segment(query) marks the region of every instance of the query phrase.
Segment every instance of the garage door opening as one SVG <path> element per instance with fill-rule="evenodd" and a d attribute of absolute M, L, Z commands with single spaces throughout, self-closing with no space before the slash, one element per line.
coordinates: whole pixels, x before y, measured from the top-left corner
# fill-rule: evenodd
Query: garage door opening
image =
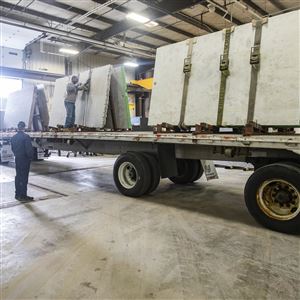
<path fill-rule="evenodd" d="M 21 79 L 9 78 L 4 77 L 0 77 L 0 95 L 1 99 L 9 97 L 8 96 L 8 95 L 14 92 L 22 89 L 22 81 Z"/>

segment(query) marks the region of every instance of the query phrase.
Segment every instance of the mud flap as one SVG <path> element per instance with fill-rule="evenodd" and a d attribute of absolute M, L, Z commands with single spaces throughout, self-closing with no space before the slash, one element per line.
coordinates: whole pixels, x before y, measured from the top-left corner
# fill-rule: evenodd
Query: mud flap
<path fill-rule="evenodd" d="M 201 160 L 201 163 L 206 177 L 208 181 L 211 180 L 220 178 L 218 176 L 218 174 L 214 164 L 214 161 L 208 160 Z"/>

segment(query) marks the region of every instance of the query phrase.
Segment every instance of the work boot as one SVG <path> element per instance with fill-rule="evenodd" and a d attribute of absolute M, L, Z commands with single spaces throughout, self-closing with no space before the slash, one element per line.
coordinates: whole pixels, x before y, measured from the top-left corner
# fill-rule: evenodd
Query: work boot
<path fill-rule="evenodd" d="M 16 196 L 15 199 L 21 202 L 29 202 L 33 200 L 34 198 L 33 197 L 25 196 Z"/>

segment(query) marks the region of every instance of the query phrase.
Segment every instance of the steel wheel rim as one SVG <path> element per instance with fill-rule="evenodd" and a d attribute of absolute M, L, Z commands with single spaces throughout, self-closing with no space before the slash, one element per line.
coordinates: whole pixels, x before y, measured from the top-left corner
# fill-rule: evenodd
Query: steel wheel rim
<path fill-rule="evenodd" d="M 267 215 L 272 218 L 277 220 L 284 221 L 290 220 L 296 217 L 300 212 L 300 193 L 296 187 L 290 183 L 284 180 L 280 179 L 272 179 L 264 181 L 258 190 L 257 195 L 257 202 L 262 211 Z"/>
<path fill-rule="evenodd" d="M 137 183 L 138 174 L 136 169 L 134 165 L 132 163 L 128 162 L 123 162 L 120 166 L 118 170 L 118 177 L 121 184 L 124 188 L 128 189 L 132 189 Z"/>

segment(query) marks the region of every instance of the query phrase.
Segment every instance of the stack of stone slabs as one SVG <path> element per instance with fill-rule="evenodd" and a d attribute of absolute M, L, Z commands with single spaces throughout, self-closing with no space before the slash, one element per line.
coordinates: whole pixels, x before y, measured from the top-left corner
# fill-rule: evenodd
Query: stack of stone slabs
<path fill-rule="evenodd" d="M 113 125 L 112 129 L 113 128 L 117 130 L 122 129 L 128 129 L 132 128 L 130 115 L 129 108 L 126 78 L 125 71 L 123 66 L 118 67 L 114 67 L 112 73 L 111 82 L 110 105 L 111 121 Z"/>
<path fill-rule="evenodd" d="M 84 120 L 83 125 L 88 127 L 103 128 L 105 127 L 107 115 L 109 100 L 110 85 L 112 70 L 111 64 L 106 66 L 97 68 L 90 70 L 83 73 L 89 73 L 91 77 L 90 86 L 90 90 L 86 100 L 83 104 L 84 112 Z M 77 96 L 82 97 L 83 91 Z M 82 80 L 82 83 L 86 82 Z"/>
<path fill-rule="evenodd" d="M 300 10 L 269 18 L 268 23 L 263 26 L 263 33 L 261 47 L 261 66 L 259 74 L 257 90 L 257 99 L 254 116 L 256 121 L 260 124 L 275 125 L 300 126 L 300 33 Z"/>
<path fill-rule="evenodd" d="M 65 124 L 66 112 L 64 104 L 64 99 L 66 95 L 66 87 L 68 83 L 71 79 L 71 75 L 70 77 L 65 77 L 57 79 L 55 82 L 54 94 L 49 103 L 49 107 L 50 117 L 49 126 L 53 127 L 57 127 L 59 125 L 63 125 Z M 77 123 L 77 118 L 75 122 Z"/>
<path fill-rule="evenodd" d="M 89 94 L 83 91 L 79 91 L 76 103 L 76 115 L 75 124 L 83 126 L 97 128 L 104 128 L 106 123 L 107 112 L 109 101 L 110 84 L 112 71 L 112 65 L 107 65 L 107 66 L 95 68 L 89 71 L 84 71 L 79 74 L 79 81 L 83 84 L 90 78 L 90 87 Z M 53 98 L 51 102 L 50 113 L 50 126 L 55 127 L 58 125 L 64 125 L 66 116 L 66 111 L 64 105 L 64 100 L 66 93 L 66 87 L 72 76 L 69 76 L 56 80 Z"/>
<path fill-rule="evenodd" d="M 291 126 L 295 127 L 300 125 L 299 74 L 299 10 L 278 16 L 269 18 L 262 28 L 260 70 L 258 74 L 256 100 L 253 120 L 262 125 L 271 126 Z M 219 69 L 220 57 L 223 53 L 225 32 L 221 31 L 193 39 L 191 69 L 184 118 L 184 123 L 191 126 L 201 123 L 217 125 L 221 71 Z M 151 101 L 149 120 L 150 126 L 165 122 L 175 125 L 179 125 L 182 104 L 184 80 L 183 68 L 185 59 L 188 55 L 189 40 L 158 49 L 155 67 L 154 84 Z M 244 126 L 247 122 L 247 118 L 251 77 L 250 52 L 254 44 L 255 28 L 251 23 L 234 28 L 230 37 L 229 60 L 229 68 L 230 74 L 227 78 L 222 126 Z"/>
<path fill-rule="evenodd" d="M 36 99 L 33 118 L 33 122 L 32 129 L 35 131 L 44 131 L 48 129 L 49 123 L 49 113 L 47 99 L 44 88 L 44 86 L 40 84 L 37 84 L 35 90 L 35 95 Z"/>
<path fill-rule="evenodd" d="M 187 56 L 188 46 L 186 41 L 162 47 L 157 50 L 154 73 L 154 80 L 151 98 L 149 116 L 149 125 L 156 125 L 165 122 L 174 125 L 178 125 L 180 119 L 180 115 L 184 80 L 183 68 L 184 60 Z"/>

